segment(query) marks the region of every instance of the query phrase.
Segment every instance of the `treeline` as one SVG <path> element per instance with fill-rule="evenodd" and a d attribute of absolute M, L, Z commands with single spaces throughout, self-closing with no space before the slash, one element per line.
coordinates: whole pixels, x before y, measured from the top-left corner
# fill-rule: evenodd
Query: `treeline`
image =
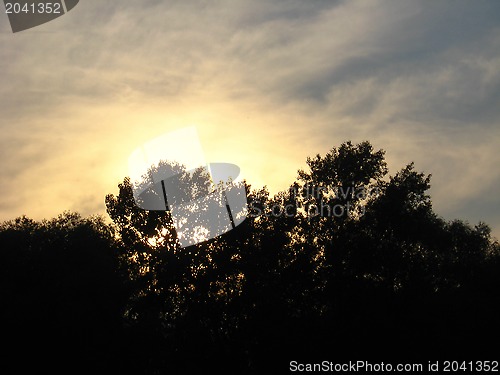
<path fill-rule="evenodd" d="M 84 218 L 75 213 L 64 213 L 57 218 L 38 222 L 24 217 L 0 224 L 0 288 L 2 337 L 6 346 L 3 362 L 21 372 L 29 367 L 44 371 L 71 373 L 84 369 L 93 373 L 177 374 L 196 373 L 268 374 L 288 373 L 289 362 L 365 360 L 389 361 L 450 359 L 493 360 L 498 353 L 500 305 L 497 301 L 500 288 L 500 247 L 484 223 L 473 226 L 461 221 L 445 221 L 434 213 L 429 195 L 430 177 L 416 171 L 412 163 L 389 178 L 383 151 L 375 151 L 367 141 L 356 145 L 347 142 L 323 155 L 307 159 L 308 170 L 299 172 L 297 180 L 285 191 L 270 197 L 266 189 L 254 190 L 246 184 L 250 216 L 235 229 L 217 238 L 184 249 L 179 246 L 169 213 L 141 210 L 135 205 L 129 178 L 123 179 L 118 194 L 105 197 L 111 224 L 98 217 Z M 321 214 L 319 207 L 328 207 L 339 214 Z"/>

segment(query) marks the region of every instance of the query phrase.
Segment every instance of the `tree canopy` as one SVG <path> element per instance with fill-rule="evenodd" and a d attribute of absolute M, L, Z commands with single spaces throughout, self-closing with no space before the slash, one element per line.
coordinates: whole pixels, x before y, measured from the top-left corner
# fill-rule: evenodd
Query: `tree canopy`
<path fill-rule="evenodd" d="M 245 181 L 248 205 L 247 219 L 234 229 L 218 237 L 185 248 L 180 247 L 169 211 L 145 211 L 135 204 L 131 180 L 125 177 L 117 194 L 105 196 L 111 225 L 100 218 L 84 218 L 68 212 L 53 220 L 37 222 L 24 217 L 1 224 L 0 233 L 3 321 L 10 322 L 10 339 L 33 343 L 32 338 L 51 337 L 78 347 L 99 365 L 145 373 L 192 373 L 212 368 L 223 373 L 285 373 L 291 360 L 335 358 L 391 359 L 418 358 L 429 360 L 440 354 L 454 355 L 453 359 L 492 355 L 498 350 L 488 343 L 500 333 L 499 308 L 495 301 L 500 285 L 500 246 L 485 223 L 473 226 L 460 220 L 446 221 L 434 213 L 429 193 L 430 176 L 415 170 L 413 162 L 389 177 L 383 150 L 374 150 L 369 141 L 358 144 L 347 142 L 325 154 L 306 159 L 308 170 L 300 170 L 289 188 L 271 197 L 266 188 L 254 189 Z M 70 358 L 83 360 L 76 352 Z"/>

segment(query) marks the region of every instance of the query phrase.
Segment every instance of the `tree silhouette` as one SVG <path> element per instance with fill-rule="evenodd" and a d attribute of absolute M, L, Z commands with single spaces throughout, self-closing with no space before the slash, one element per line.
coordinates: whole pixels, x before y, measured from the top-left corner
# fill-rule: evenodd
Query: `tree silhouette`
<path fill-rule="evenodd" d="M 228 236 L 216 238 L 197 245 L 181 248 L 170 211 L 151 210 L 147 211 L 139 208 L 133 194 L 133 185 L 127 177 L 120 186 L 119 196 L 107 195 L 106 200 L 108 211 L 124 244 L 126 255 L 123 259 L 134 289 L 125 311 L 126 322 L 135 332 L 137 339 L 147 343 L 142 349 L 157 362 L 152 366 L 168 366 L 162 362 L 169 360 L 171 366 L 184 364 L 195 366 L 186 370 L 202 369 L 210 361 L 216 362 L 217 352 L 209 350 L 231 345 L 227 339 L 237 323 L 238 313 L 228 311 L 233 309 L 232 301 L 241 291 L 242 274 L 235 265 L 238 257 L 227 244 Z M 144 179 L 162 169 L 174 170 L 177 174 L 174 189 L 179 191 L 175 198 L 168 201 L 172 206 L 202 198 L 210 192 L 209 176 L 201 168 L 190 174 L 184 166 L 165 161 L 150 169 Z M 223 197 L 220 193 L 215 200 L 222 204 Z M 246 230 L 238 226 L 238 234 Z M 219 217 L 211 215 L 211 219 L 217 221 Z"/>
<path fill-rule="evenodd" d="M 0 227 L 0 245 L 2 261 L 0 267 L 2 338 L 6 341 L 4 368 L 8 369 L 10 363 L 18 374 L 29 369 L 41 372 L 67 372 L 69 368 L 121 368 L 121 364 L 116 358 L 122 338 L 121 331 L 121 310 L 128 293 L 127 281 L 118 267 L 117 254 L 118 245 L 114 239 L 112 230 L 100 217 L 82 218 L 76 213 L 65 213 L 54 219 L 37 222 L 25 217 L 2 223 Z"/>
<path fill-rule="evenodd" d="M 211 363 L 218 369 L 223 361 L 240 372 L 258 373 L 274 362 L 282 370 L 293 356 L 317 358 L 319 353 L 330 354 L 332 336 L 338 343 L 335 352 L 347 355 L 354 349 L 373 356 L 382 352 L 395 358 L 408 353 L 428 353 L 444 344 L 447 352 L 463 356 L 480 347 L 488 353 L 487 345 L 476 345 L 488 333 L 475 330 L 478 318 L 470 319 L 466 316 L 472 308 L 463 305 L 480 284 L 483 298 L 476 304 L 487 311 L 492 308 L 491 286 L 499 283 L 492 270 L 498 262 L 498 245 L 491 240 L 488 226 L 481 224 L 474 228 L 463 222 L 447 222 L 435 215 L 429 195 L 430 177 L 415 171 L 412 163 L 388 179 L 383 150 L 375 151 L 368 141 L 357 145 L 347 142 L 325 155 L 307 159 L 309 171 L 299 171 L 298 179 L 288 189 L 271 198 L 265 190 L 251 191 L 248 185 L 249 218 L 240 227 L 216 239 L 185 249 L 151 248 L 156 254 L 154 258 L 144 259 L 150 270 L 157 270 L 156 303 L 142 303 L 141 308 L 155 311 L 155 332 L 163 332 L 164 350 L 157 352 L 158 358 L 177 358 L 176 366 L 183 369 L 183 363 L 189 363 L 193 371 Z M 136 209 L 131 207 L 116 208 L 133 201 L 109 197 L 107 202 L 111 214 Z M 481 327 L 489 326 L 489 332 L 498 332 L 498 325 L 493 319 L 486 324 L 482 319 Z M 130 188 L 126 179 L 120 188 L 130 196 Z M 461 334 L 469 335 L 470 343 L 456 340 Z M 132 222 L 121 215 L 115 223 Z M 170 261 L 159 261 L 163 257 L 169 257 Z M 136 323 L 148 321 L 138 317 Z"/>
<path fill-rule="evenodd" d="M 271 197 L 266 189 L 254 190 L 244 181 L 248 204 L 247 219 L 225 234 L 182 248 L 170 210 L 144 210 L 137 206 L 133 183 L 127 177 L 119 186 L 118 194 L 105 197 L 112 226 L 96 218 L 85 219 L 69 213 L 51 221 L 36 222 L 23 217 L 0 225 L 2 271 L 3 322 L 10 322 L 9 339 L 25 343 L 28 337 L 53 335 L 61 342 L 69 343 L 111 373 L 131 371 L 144 374 L 205 372 L 254 374 L 287 372 L 291 359 L 304 362 L 363 360 L 384 361 L 427 361 L 437 358 L 457 360 L 495 359 L 497 348 L 489 343 L 500 335 L 499 310 L 496 298 L 500 285 L 500 246 L 485 223 L 474 226 L 460 220 L 446 221 L 434 213 L 429 193 L 430 176 L 416 171 L 413 162 L 389 177 L 383 151 L 374 149 L 368 141 L 355 145 L 348 141 L 322 156 L 307 159 L 308 170 L 299 170 L 297 179 L 285 190 Z M 181 199 L 170 203 L 188 202 L 212 191 L 203 169 L 194 174 L 175 164 Z M 150 189 L 149 203 L 162 196 L 161 190 Z M 71 361 L 83 358 L 72 354 Z"/>

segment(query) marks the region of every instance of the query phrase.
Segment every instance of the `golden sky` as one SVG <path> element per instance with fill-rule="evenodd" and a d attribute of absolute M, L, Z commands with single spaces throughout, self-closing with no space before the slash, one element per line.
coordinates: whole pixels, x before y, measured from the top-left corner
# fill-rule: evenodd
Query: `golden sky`
<path fill-rule="evenodd" d="M 500 3 L 495 1 L 474 2 L 458 1 L 322 1 L 318 0 L 232 1 L 82 0 L 71 12 L 47 24 L 13 34 L 5 14 L 0 13 L 0 221 L 25 214 L 34 218 L 51 217 L 67 209 L 87 214 L 105 212 L 104 199 L 128 173 L 127 159 L 134 149 L 155 136 L 186 126 L 196 125 L 207 161 L 235 163 L 254 187 L 268 186 L 272 193 L 288 187 L 309 155 L 322 154 L 345 141 L 370 140 L 375 148 L 385 148 L 391 175 L 413 160 L 417 170 L 433 174 L 431 194 L 437 213 L 448 219 L 484 220 L 493 227 L 495 235 L 500 238 Z"/>

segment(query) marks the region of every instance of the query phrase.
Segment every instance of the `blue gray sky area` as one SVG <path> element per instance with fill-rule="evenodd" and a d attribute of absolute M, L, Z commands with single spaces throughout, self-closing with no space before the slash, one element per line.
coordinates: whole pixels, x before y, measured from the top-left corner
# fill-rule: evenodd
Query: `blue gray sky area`
<path fill-rule="evenodd" d="M 25 214 L 34 218 L 51 217 L 67 209 L 87 214 L 105 212 L 104 195 L 118 191 L 116 186 L 127 174 L 127 160 L 131 152 L 148 139 L 185 126 L 196 125 L 208 162 L 229 162 L 239 165 L 246 178 L 255 187 L 267 185 L 272 193 L 289 187 L 305 164 L 306 157 L 324 153 L 347 140 L 358 142 L 366 140 L 385 150 L 391 175 L 413 160 L 417 170 L 432 174 L 431 194 L 436 212 L 446 219 L 460 218 L 471 222 L 486 221 L 500 239 L 500 17 L 500 1 L 447 1 L 389 0 L 385 1 L 259 0 L 194 1 L 125 0 L 116 1 L 82 0 L 71 12 L 41 26 L 13 34 L 2 5 L 0 17 L 0 221 Z"/>

